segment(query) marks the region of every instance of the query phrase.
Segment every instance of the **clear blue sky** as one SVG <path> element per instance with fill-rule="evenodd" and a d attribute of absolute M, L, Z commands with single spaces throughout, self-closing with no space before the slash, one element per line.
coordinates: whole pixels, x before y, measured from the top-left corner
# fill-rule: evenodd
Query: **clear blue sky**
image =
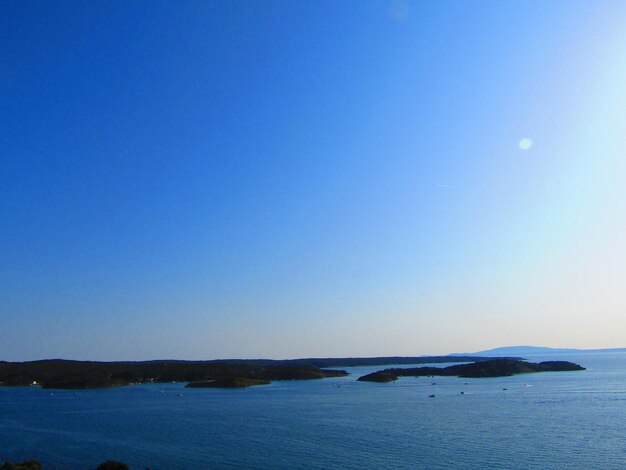
<path fill-rule="evenodd" d="M 79 2 L 4 1 L 0 31 L 0 361 L 54 357 L 94 359 L 345 356 L 436 354 L 516 344 L 582 347 L 626 346 L 626 273 L 626 3 L 619 1 L 371 1 Z"/>

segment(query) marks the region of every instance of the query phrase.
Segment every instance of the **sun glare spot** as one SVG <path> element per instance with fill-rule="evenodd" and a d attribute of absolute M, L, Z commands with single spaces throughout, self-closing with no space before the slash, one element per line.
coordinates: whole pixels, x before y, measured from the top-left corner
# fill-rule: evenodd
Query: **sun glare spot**
<path fill-rule="evenodd" d="M 527 138 L 524 138 L 519 141 L 518 145 L 521 150 L 528 150 L 533 146 L 533 142 L 531 139 Z"/>

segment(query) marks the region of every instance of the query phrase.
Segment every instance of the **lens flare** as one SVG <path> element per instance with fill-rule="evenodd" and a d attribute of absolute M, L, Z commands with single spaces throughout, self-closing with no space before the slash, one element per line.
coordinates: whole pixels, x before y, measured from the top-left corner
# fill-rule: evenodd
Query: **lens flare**
<path fill-rule="evenodd" d="M 519 141 L 518 145 L 521 150 L 528 150 L 533 146 L 533 142 L 531 139 L 527 138 L 524 138 Z"/>

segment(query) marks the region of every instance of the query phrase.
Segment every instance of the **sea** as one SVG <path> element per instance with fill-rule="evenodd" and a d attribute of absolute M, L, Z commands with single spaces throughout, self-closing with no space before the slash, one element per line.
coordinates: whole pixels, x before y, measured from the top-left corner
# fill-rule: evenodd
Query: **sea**
<path fill-rule="evenodd" d="M 46 390 L 34 387 L 0 388 L 0 462 L 38 459 L 46 469 L 88 470 L 109 459 L 125 462 L 133 469 L 577 469 L 626 469 L 626 353 L 588 353 L 544 356 L 525 356 L 529 361 L 568 360 L 585 366 L 587 371 L 534 373 L 501 378 L 466 379 L 450 377 L 402 377 L 394 383 L 356 382 L 357 377 L 384 368 L 379 366 L 343 368 L 351 373 L 348 377 L 301 381 L 278 381 L 269 385 L 240 389 L 185 389 L 183 383 L 153 384 L 83 391 Z"/>

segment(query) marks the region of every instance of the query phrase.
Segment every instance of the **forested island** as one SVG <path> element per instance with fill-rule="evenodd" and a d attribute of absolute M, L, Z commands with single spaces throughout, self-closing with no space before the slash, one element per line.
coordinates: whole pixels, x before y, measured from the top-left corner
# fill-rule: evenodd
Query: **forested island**
<path fill-rule="evenodd" d="M 583 366 L 565 361 L 549 361 L 537 363 L 532 363 L 521 360 L 509 359 L 492 359 L 468 364 L 455 365 L 442 368 L 438 367 L 392 368 L 379 371 L 360 377 L 357 381 L 384 382 L 396 381 L 400 376 L 455 376 L 465 378 L 481 378 L 509 376 L 526 373 L 565 371 L 576 371 L 585 370 Z"/>
<path fill-rule="evenodd" d="M 192 387 L 222 387 L 229 388 L 263 384 L 276 380 L 302 380 L 344 376 L 348 373 L 342 370 L 326 369 L 330 367 L 400 364 L 414 364 L 487 361 L 492 358 L 465 356 L 430 356 L 426 357 L 324 358 L 281 360 L 256 359 L 248 360 L 235 359 L 227 360 L 197 361 L 169 360 L 165 361 L 117 362 L 78 361 L 57 359 L 23 362 L 0 362 L 0 386 L 25 386 L 36 385 L 44 388 L 77 389 L 100 388 L 145 383 L 186 382 Z"/>
<path fill-rule="evenodd" d="M 96 362 L 57 360 L 38 361 L 17 363 L 0 363 L 0 385 L 9 386 L 18 386 L 35 385 L 45 388 L 68 389 L 84 389 L 110 387 L 146 383 L 189 382 L 187 383 L 210 382 L 215 386 L 231 387 L 267 383 L 273 380 L 302 380 L 346 376 L 346 372 L 342 370 L 329 370 L 311 366 L 265 365 L 241 363 L 174 361 L 122 362 Z"/>

